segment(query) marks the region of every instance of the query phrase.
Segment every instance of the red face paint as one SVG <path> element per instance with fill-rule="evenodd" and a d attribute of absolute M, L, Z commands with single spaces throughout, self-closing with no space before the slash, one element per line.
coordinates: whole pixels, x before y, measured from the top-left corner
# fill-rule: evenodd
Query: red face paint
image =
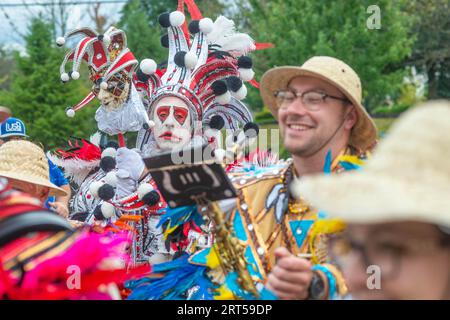
<path fill-rule="evenodd" d="M 170 111 L 170 107 L 168 106 L 160 106 L 157 111 L 157 115 L 161 122 L 164 122 L 167 118 L 169 115 Z"/>
<path fill-rule="evenodd" d="M 184 108 L 180 107 L 174 107 L 174 117 L 182 126 L 186 120 L 186 119 L 188 115 L 188 110 Z"/>

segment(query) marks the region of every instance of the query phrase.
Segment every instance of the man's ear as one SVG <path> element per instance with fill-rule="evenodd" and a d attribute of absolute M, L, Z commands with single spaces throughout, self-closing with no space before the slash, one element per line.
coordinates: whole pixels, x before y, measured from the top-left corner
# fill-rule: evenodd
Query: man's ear
<path fill-rule="evenodd" d="M 350 105 L 347 107 L 346 114 L 345 118 L 346 117 L 345 121 L 344 128 L 350 130 L 353 128 L 356 123 L 358 118 L 358 113 L 357 115 L 356 108 L 352 105 Z"/>

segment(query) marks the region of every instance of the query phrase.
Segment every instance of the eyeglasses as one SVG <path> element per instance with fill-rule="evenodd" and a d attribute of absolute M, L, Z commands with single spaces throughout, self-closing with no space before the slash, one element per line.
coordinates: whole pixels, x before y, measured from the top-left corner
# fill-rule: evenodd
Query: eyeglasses
<path fill-rule="evenodd" d="M 327 98 L 348 102 L 350 101 L 346 98 L 339 97 L 328 95 L 328 94 L 316 91 L 307 91 L 302 93 L 296 92 L 293 90 L 287 89 L 285 90 L 279 90 L 274 93 L 278 107 L 282 108 L 286 108 L 293 103 L 295 99 L 300 98 L 303 104 L 307 110 L 312 111 L 318 111 L 324 104 Z"/>
<path fill-rule="evenodd" d="M 330 238 L 329 245 L 329 250 L 331 258 L 339 265 L 344 268 L 355 258 L 354 254 L 358 252 L 365 266 L 375 265 L 379 267 L 383 278 L 387 279 L 391 279 L 396 277 L 400 271 L 402 259 L 405 257 L 417 256 L 424 253 L 426 254 L 440 247 L 448 247 L 450 244 L 448 239 L 406 239 L 402 243 L 381 238 L 370 240 L 366 243 L 359 242 L 353 239 L 346 233 L 340 235 L 336 235 Z"/>

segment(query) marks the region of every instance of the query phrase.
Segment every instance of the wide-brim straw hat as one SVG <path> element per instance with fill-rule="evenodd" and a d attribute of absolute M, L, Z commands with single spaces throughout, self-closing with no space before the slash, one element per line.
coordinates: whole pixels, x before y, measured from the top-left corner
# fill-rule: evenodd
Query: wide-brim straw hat
<path fill-rule="evenodd" d="M 11 113 L 9 109 L 5 107 L 1 106 L 0 107 L 0 124 L 4 122 L 6 120 L 11 116 Z"/>
<path fill-rule="evenodd" d="M 50 195 L 55 196 L 63 196 L 67 195 L 66 191 L 58 187 L 50 182 L 48 161 L 43 150 L 38 146 L 29 141 L 19 140 L 15 140 L 4 143 L 0 148 L 0 176 L 8 178 L 13 187 L 24 182 L 50 188 Z"/>
<path fill-rule="evenodd" d="M 420 221 L 450 228 L 450 101 L 432 101 L 406 112 L 393 126 L 385 139 L 380 142 L 371 159 L 359 171 L 351 171 L 336 175 L 305 177 L 296 181 L 292 187 L 293 194 L 303 197 L 316 208 L 323 211 L 331 217 L 337 217 L 351 223 L 375 223 L 399 221 Z"/>
<path fill-rule="evenodd" d="M 342 61 L 332 57 L 322 56 L 317 56 L 309 59 L 301 66 L 284 66 L 272 68 L 265 73 L 261 79 L 260 86 L 260 91 L 264 104 L 268 107 L 275 119 L 278 119 L 278 108 L 275 95 L 275 91 L 286 89 L 290 81 L 294 78 L 300 76 L 309 76 L 323 80 L 339 89 L 350 101 L 356 108 L 358 119 L 352 130 L 349 142 L 350 145 L 363 151 L 367 150 L 374 146 L 377 138 L 377 130 L 374 122 L 371 118 L 362 104 L 362 89 L 361 82 L 357 74 L 352 68 Z"/>

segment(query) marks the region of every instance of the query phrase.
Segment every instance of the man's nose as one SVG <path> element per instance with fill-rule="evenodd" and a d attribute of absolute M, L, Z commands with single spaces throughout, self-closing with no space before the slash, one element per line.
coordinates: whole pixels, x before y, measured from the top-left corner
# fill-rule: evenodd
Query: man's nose
<path fill-rule="evenodd" d="M 304 115 L 308 113 L 308 111 L 300 97 L 298 97 L 284 109 L 287 114 L 289 114 Z"/>

